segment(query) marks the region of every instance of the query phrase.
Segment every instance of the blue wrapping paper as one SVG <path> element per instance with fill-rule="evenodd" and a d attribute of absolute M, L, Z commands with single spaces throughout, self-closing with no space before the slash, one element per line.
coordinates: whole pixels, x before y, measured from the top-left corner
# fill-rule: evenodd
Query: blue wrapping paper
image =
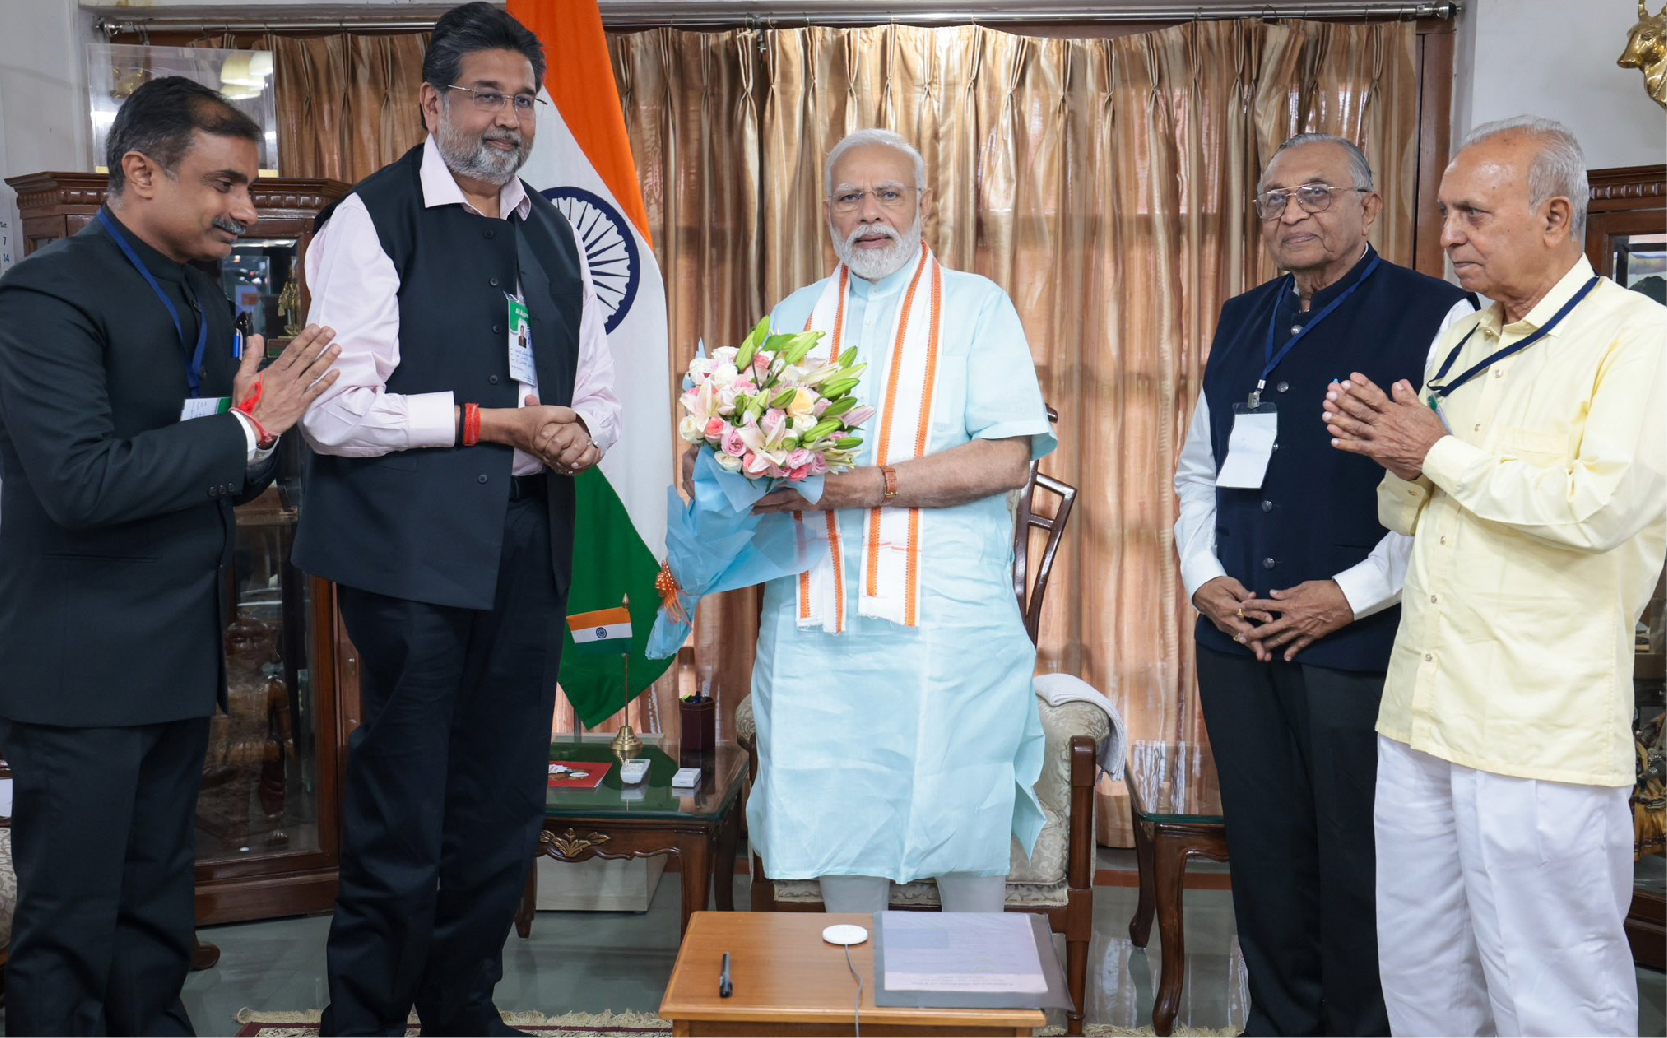
<path fill-rule="evenodd" d="M 821 496 L 824 477 L 814 476 L 795 484 L 782 480 L 755 480 L 721 469 L 712 450 L 702 448 L 697 458 L 693 477 L 695 497 L 685 505 L 675 485 L 668 489 L 667 564 L 678 586 L 677 596 L 684 620 L 676 619 L 668 608 L 661 607 L 646 645 L 645 656 L 658 659 L 671 658 L 686 641 L 699 600 L 706 595 L 751 586 L 808 570 L 823 542 L 821 523 L 796 522 L 792 513 L 754 515 L 751 508 L 771 491 L 789 486 L 814 504 Z"/>

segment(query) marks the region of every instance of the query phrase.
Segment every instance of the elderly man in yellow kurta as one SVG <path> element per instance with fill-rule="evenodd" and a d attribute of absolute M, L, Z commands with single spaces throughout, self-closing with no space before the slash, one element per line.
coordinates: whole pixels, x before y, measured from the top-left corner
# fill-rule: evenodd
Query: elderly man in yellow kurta
<path fill-rule="evenodd" d="M 1014 834 L 1029 849 L 1043 824 L 1032 789 L 1041 768 L 1042 735 L 1031 683 L 1035 657 L 1011 588 L 1013 525 L 1006 494 L 1026 483 L 1029 463 L 1055 446 L 1024 331 L 1007 294 L 986 278 L 945 268 L 920 236 L 932 199 L 920 153 L 894 132 L 867 129 L 836 145 L 828 159 L 826 214 L 840 264 L 830 277 L 790 295 L 772 314 L 772 327 L 822 329 L 829 354 L 855 347 L 868 366 L 857 395 L 874 409 L 856 470 L 828 477 L 818 503 L 785 489 L 762 500 L 760 511 L 794 511 L 828 543 L 809 573 L 767 584 L 752 691 L 762 768 L 749 802 L 749 833 L 773 879 L 819 879 L 829 911 L 874 912 L 886 907 L 889 883 L 936 878 L 947 910 L 1001 911 Z"/>
<path fill-rule="evenodd" d="M 1384 525 L 1415 538 L 1380 714 L 1376 826 L 1380 967 L 1394 1034 L 1637 1035 L 1638 990 L 1623 924 L 1632 892 L 1632 635 L 1667 553 L 1667 308 L 1595 274 L 1583 252 L 1587 181 L 1581 149 L 1566 127 L 1523 116 L 1477 128 L 1465 142 L 1442 180 L 1443 243 L 1462 286 L 1494 300 L 1491 306 L 1452 327 L 1434 354 L 1421 399 L 1404 380 L 1385 392 L 1357 375 L 1330 386 L 1323 410 L 1337 447 L 1374 457 L 1389 471 L 1378 492 Z"/>

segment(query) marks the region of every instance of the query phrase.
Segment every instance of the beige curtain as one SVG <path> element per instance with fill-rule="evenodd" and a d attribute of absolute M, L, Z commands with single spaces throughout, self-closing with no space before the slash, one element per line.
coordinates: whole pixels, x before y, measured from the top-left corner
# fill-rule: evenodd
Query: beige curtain
<path fill-rule="evenodd" d="M 925 234 L 949 265 L 989 276 L 1009 291 L 1024 321 L 1046 398 L 1061 412 L 1060 448 L 1042 467 L 1081 490 L 1044 611 L 1039 666 L 1080 675 L 1115 700 L 1134 738 L 1204 740 L 1194 689 L 1191 610 L 1178 583 L 1171 532 L 1176 510 L 1170 482 L 1221 303 L 1272 275 L 1248 204 L 1258 174 L 1277 144 L 1300 130 L 1340 133 L 1364 144 L 1387 204 L 1373 238 L 1388 258 L 1409 265 L 1417 131 L 1413 25 L 1407 23 L 1360 24 L 1198 22 L 1111 40 L 1041 39 L 975 27 L 686 32 L 665 29 L 611 36 L 615 67 L 668 292 L 673 370 L 682 370 L 698 341 L 732 343 L 778 299 L 827 273 L 834 262 L 821 211 L 824 155 L 841 135 L 869 125 L 895 128 L 922 149 L 938 204 Z M 726 720 L 747 690 L 759 604 L 750 591 L 703 604 L 694 653 L 696 668 L 712 668 Z M 1102 842 L 1130 842 L 1122 789 L 1106 782 L 1100 804 Z"/>
<path fill-rule="evenodd" d="M 353 184 L 394 160 L 424 139 L 425 132 L 417 100 L 428 33 L 373 35 L 342 33 L 324 36 L 300 37 L 271 34 L 256 37 L 223 35 L 194 39 L 192 46 L 263 49 L 274 53 L 280 176 L 331 179 Z"/>

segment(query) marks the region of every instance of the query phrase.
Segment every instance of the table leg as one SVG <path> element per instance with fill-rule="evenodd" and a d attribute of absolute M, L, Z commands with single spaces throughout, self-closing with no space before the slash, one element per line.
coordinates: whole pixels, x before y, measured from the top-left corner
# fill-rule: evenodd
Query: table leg
<path fill-rule="evenodd" d="M 1136 947 L 1145 948 L 1148 943 L 1155 910 L 1154 889 L 1153 890 L 1155 866 L 1153 848 L 1154 835 L 1151 824 L 1135 815 L 1132 826 L 1137 860 L 1139 887 L 1137 908 L 1129 927 L 1130 940 Z"/>
<path fill-rule="evenodd" d="M 686 933 L 692 914 L 697 911 L 704 911 L 707 906 L 711 876 L 711 861 L 710 844 L 713 837 L 709 834 L 689 834 L 678 841 L 682 887 L 682 914 L 680 934 Z"/>
<path fill-rule="evenodd" d="M 735 864 L 740 827 L 740 806 L 736 805 L 717 827 L 712 868 L 715 904 L 718 911 L 734 911 Z"/>
<path fill-rule="evenodd" d="M 1161 970 L 1152 1017 L 1154 1032 L 1160 1036 L 1170 1036 L 1179 1009 L 1185 969 L 1185 958 L 1182 908 L 1183 880 L 1189 849 L 1186 838 L 1159 832 L 1154 834 L 1154 898 L 1161 945 Z"/>
<path fill-rule="evenodd" d="M 530 868 L 520 903 L 515 918 L 515 929 L 520 938 L 525 939 L 530 938 L 531 927 L 535 917 L 537 894 L 538 862 L 542 855 L 543 842 L 540 842 L 540 853 L 536 854 Z"/>

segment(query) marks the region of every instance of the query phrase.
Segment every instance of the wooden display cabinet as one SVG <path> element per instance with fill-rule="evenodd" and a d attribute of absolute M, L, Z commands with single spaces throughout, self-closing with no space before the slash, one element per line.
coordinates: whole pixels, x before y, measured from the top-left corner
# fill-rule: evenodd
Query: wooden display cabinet
<path fill-rule="evenodd" d="M 288 560 L 302 502 L 303 444 L 296 435 L 281 441 L 277 477 L 268 492 L 237 510 L 238 539 L 234 570 L 238 607 L 226 633 L 230 712 L 213 718 L 197 816 L 197 918 L 204 925 L 328 911 L 335 898 L 340 826 L 339 805 L 347 736 L 357 722 L 357 664 L 337 617 L 333 585 L 297 571 Z M 307 301 L 297 273 L 318 212 L 351 191 L 346 184 L 326 180 L 260 179 L 250 189 L 260 219 L 214 274 L 238 309 L 249 312 L 272 353 L 286 341 L 285 327 L 301 323 Z M 94 219 L 105 197 L 106 175 L 82 173 L 41 173 L 6 180 L 18 193 L 24 258 L 54 240 L 77 233 Z"/>
<path fill-rule="evenodd" d="M 1590 171 L 1591 190 L 1585 252 L 1596 270 L 1623 285 L 1667 304 L 1667 165 L 1658 164 Z M 1641 965 L 1659 970 L 1667 966 L 1667 861 L 1660 853 L 1642 856 L 1635 865 L 1635 887 L 1626 925 L 1635 960 Z M 1640 644 L 1634 665 L 1635 723 L 1640 728 L 1662 712 L 1667 701 L 1667 684 L 1660 638 L 1662 618 L 1662 586 L 1659 582 L 1643 622 L 1656 633 L 1648 644 Z"/>

